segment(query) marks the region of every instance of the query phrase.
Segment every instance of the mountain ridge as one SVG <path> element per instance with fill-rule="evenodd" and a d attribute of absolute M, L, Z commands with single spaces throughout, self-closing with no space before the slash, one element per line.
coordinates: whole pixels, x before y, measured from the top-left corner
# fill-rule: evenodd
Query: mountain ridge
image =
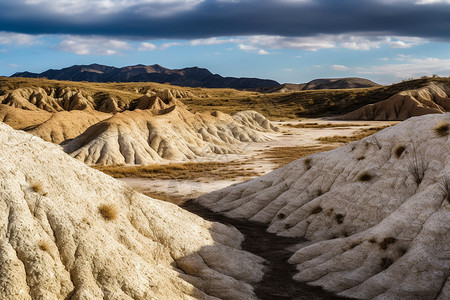
<path fill-rule="evenodd" d="M 140 64 L 132 66 L 127 66 L 119 68 L 97 64 L 91 64 L 89 65 L 76 65 L 57 70 L 50 69 L 41 73 L 21 72 L 15 73 L 10 77 L 43 78 L 62 80 L 98 82 L 143 82 L 147 81 L 161 83 L 168 83 L 175 85 L 189 87 L 222 88 L 234 88 L 238 89 L 253 88 L 259 88 L 271 86 L 279 86 L 279 83 L 271 79 L 225 77 L 211 72 L 208 69 L 196 67 L 191 67 L 180 69 L 168 69 L 157 64 L 151 65 L 144 65 Z"/>

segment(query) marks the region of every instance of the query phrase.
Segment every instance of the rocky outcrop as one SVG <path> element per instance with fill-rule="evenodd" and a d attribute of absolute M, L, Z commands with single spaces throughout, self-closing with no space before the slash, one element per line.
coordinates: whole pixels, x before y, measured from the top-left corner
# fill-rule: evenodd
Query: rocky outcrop
<path fill-rule="evenodd" d="M 218 154 L 237 153 L 244 143 L 263 141 L 268 139 L 263 132 L 272 132 L 279 129 L 260 114 L 252 111 L 238 113 L 232 116 L 220 112 L 191 114 L 180 102 L 173 98 L 166 103 L 155 95 L 140 102 L 145 110 L 138 109 L 117 114 L 111 118 L 91 126 L 81 135 L 64 145 L 64 151 L 74 157 L 88 164 L 102 164 L 106 165 L 123 164 L 149 164 L 165 160 L 182 161 L 191 160 L 199 157 Z"/>
<path fill-rule="evenodd" d="M 340 117 L 337 119 L 354 120 L 404 120 L 410 117 L 436 113 L 441 114 L 450 111 L 450 100 L 449 96 L 450 92 L 450 87 L 444 84 L 430 83 L 429 85 L 423 88 L 401 92 L 383 101 L 368 105 Z"/>
<path fill-rule="evenodd" d="M 63 153 L 59 146 L 51 144 L 24 132 L 14 130 L 4 124 L 0 124 L 0 208 L 0 299 L 10 300 L 33 299 L 139 299 L 256 299 L 252 285 L 263 277 L 261 258 L 239 249 L 244 237 L 236 229 L 217 223 L 208 222 L 171 204 L 152 199 L 136 192 L 112 178 L 88 167 Z"/>
<path fill-rule="evenodd" d="M 450 295 L 450 174 L 448 170 L 450 156 L 447 150 L 450 136 L 450 114 L 415 117 L 361 140 L 328 152 L 311 155 L 261 177 L 202 196 L 197 201 L 202 205 L 233 218 L 243 218 L 268 224 L 268 231 L 282 236 L 307 238 L 309 242 L 298 245 L 289 262 L 296 265 L 298 270 L 295 279 L 319 286 L 343 296 L 361 299 L 448 299 Z"/>

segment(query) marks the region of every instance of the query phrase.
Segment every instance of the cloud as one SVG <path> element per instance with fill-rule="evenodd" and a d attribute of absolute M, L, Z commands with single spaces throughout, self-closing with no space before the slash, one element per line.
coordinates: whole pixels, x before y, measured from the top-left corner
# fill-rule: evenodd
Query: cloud
<path fill-rule="evenodd" d="M 219 45 L 229 43 L 238 43 L 241 41 L 238 39 L 221 39 L 214 37 L 210 38 L 204 39 L 195 39 L 190 41 L 190 45 L 194 46 L 205 45 Z"/>
<path fill-rule="evenodd" d="M 144 12 L 153 10 L 153 15 L 159 16 L 164 15 L 170 15 L 193 9 L 193 8 L 204 0 L 92 0 L 36 0 L 15 0 L 25 9 L 38 9 L 45 6 L 47 12 L 53 14 L 71 16 L 85 14 L 97 14 L 101 16 L 125 11 L 131 8 L 140 8 L 136 11 Z"/>
<path fill-rule="evenodd" d="M 238 47 L 238 49 L 245 51 L 254 51 L 259 50 L 254 46 L 243 44 L 239 44 Z"/>
<path fill-rule="evenodd" d="M 18 33 L 4 32 L 0 32 L 0 45 L 32 45 L 37 43 L 37 37 L 31 35 Z"/>
<path fill-rule="evenodd" d="M 138 51 L 152 51 L 157 49 L 157 46 L 151 43 L 147 42 L 142 42 L 139 48 L 138 47 Z"/>
<path fill-rule="evenodd" d="M 5 31 L 32 34 L 48 34 L 101 35 L 126 38 L 147 39 L 183 39 L 187 40 L 242 36 L 273 36 L 306 38 L 320 36 L 350 36 L 362 37 L 396 36 L 419 37 L 426 39 L 437 39 L 450 40 L 450 8 L 449 1 L 423 0 L 399 0 L 395 1 L 379 0 L 316 0 L 312 1 L 292 0 L 243 0 L 239 1 L 211 0 L 55 0 L 16 0 L 14 1 L 0 1 L 0 28 Z M 367 44 L 360 40 L 343 42 L 344 47 L 363 50 L 374 47 L 369 38 Z M 303 42 L 305 48 L 324 48 L 316 42 L 308 47 L 306 41 Z M 393 47 L 402 44 L 394 40 Z M 413 21 L 417 26 L 411 26 Z"/>
<path fill-rule="evenodd" d="M 260 55 L 269 55 L 270 53 L 268 51 L 261 49 L 256 52 Z"/>
<path fill-rule="evenodd" d="M 430 76 L 435 74 L 444 76 L 448 76 L 448 72 L 450 69 L 450 59 L 426 58 L 422 59 L 409 59 L 407 62 L 399 64 L 388 64 L 377 66 L 373 66 L 367 69 L 357 71 L 357 73 L 367 75 L 380 75 L 384 76 L 388 75 L 393 76 L 398 79 L 413 78 L 417 78 L 423 76 Z"/>
<path fill-rule="evenodd" d="M 384 46 L 388 46 L 398 48 L 406 48 L 417 45 L 426 43 L 426 41 L 420 38 L 402 37 L 376 36 L 364 36 L 342 35 L 320 35 L 308 37 L 290 37 L 276 36 L 256 35 L 258 36 L 243 37 L 239 40 L 241 43 L 239 49 L 248 51 L 255 50 L 262 48 L 267 49 L 287 49 L 304 50 L 317 51 L 321 49 L 343 48 L 353 50 L 365 51 Z"/>
<path fill-rule="evenodd" d="M 68 36 L 56 47 L 60 50 L 73 53 L 80 55 L 114 55 L 121 54 L 121 50 L 128 50 L 132 47 L 127 42 L 114 39 L 108 39 L 101 37 L 88 37 L 72 36 Z"/>
<path fill-rule="evenodd" d="M 346 66 L 342 65 L 332 65 L 331 68 L 332 69 L 336 71 L 347 71 L 350 69 Z"/>
<path fill-rule="evenodd" d="M 437 4 L 450 4 L 450 0 L 419 0 L 421 1 L 417 1 L 416 4 L 422 5 Z"/>
<path fill-rule="evenodd" d="M 166 42 L 168 43 L 163 43 L 160 47 L 161 50 L 164 50 L 171 47 L 176 46 L 180 46 L 184 44 L 180 42 Z"/>

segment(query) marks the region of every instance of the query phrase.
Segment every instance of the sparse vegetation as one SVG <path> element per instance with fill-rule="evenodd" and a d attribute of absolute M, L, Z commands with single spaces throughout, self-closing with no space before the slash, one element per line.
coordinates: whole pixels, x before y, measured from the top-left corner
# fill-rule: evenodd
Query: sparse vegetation
<path fill-rule="evenodd" d="M 417 157 L 417 153 L 415 149 L 415 145 L 413 143 L 412 160 L 409 164 L 409 169 L 413 176 L 417 185 L 418 186 L 419 186 L 423 179 L 425 175 L 426 168 L 424 160 Z"/>
<path fill-rule="evenodd" d="M 192 93 L 192 98 L 182 100 L 192 112 L 208 110 L 219 110 L 229 114 L 245 110 L 256 110 L 273 120 L 288 119 L 303 117 L 344 114 L 355 110 L 367 104 L 376 103 L 386 99 L 401 91 L 420 88 L 432 82 L 449 83 L 449 78 L 429 78 L 417 79 L 386 86 L 371 88 L 334 90 L 308 90 L 289 93 L 278 93 L 270 94 L 251 91 L 242 91 L 231 89 L 214 89 L 181 87 L 148 82 L 116 83 L 75 82 L 51 80 L 40 78 L 14 78 L 0 77 L 0 85 L 5 93 L 12 89 L 34 87 L 40 87 L 47 91 L 56 88 L 67 88 L 82 91 L 92 96 L 96 102 L 108 97 L 118 99 L 126 107 L 149 90 L 156 89 L 165 89 L 178 90 Z"/>
<path fill-rule="evenodd" d="M 242 167 L 242 163 L 238 162 L 188 162 L 186 163 L 174 163 L 162 165 L 132 166 L 120 166 L 122 165 L 111 166 L 95 165 L 94 168 L 103 172 L 113 177 L 118 178 L 132 177 L 139 178 L 162 179 L 174 179 L 199 180 L 203 177 L 207 177 L 210 179 L 230 179 L 238 177 L 253 177 L 260 174 L 251 169 L 246 169 Z"/>
<path fill-rule="evenodd" d="M 364 172 L 363 172 L 359 175 L 358 176 L 358 181 L 365 182 L 367 182 L 371 180 L 373 176 L 368 172 L 366 171 Z"/>
<path fill-rule="evenodd" d="M 303 162 L 307 170 L 308 170 L 312 167 L 311 164 L 312 161 L 311 158 L 305 158 Z"/>
<path fill-rule="evenodd" d="M 341 123 L 300 123 L 296 124 L 286 124 L 285 126 L 293 128 L 337 128 L 352 127 L 369 126 L 369 124 L 359 124 Z"/>
<path fill-rule="evenodd" d="M 100 213 L 105 220 L 109 221 L 117 219 L 119 212 L 119 211 L 116 205 L 114 204 L 103 204 L 99 206 L 98 209 Z"/>
<path fill-rule="evenodd" d="M 379 245 L 380 249 L 385 250 L 387 249 L 389 245 L 395 243 L 396 241 L 396 239 L 392 237 L 387 237 L 383 239 L 384 240 L 379 243 Z"/>
<path fill-rule="evenodd" d="M 298 146 L 294 147 L 274 147 L 264 151 L 264 155 L 272 161 L 277 167 L 281 167 L 292 162 L 293 161 L 310 155 L 315 153 L 327 151 L 337 148 L 337 146 Z M 305 166 L 309 169 L 311 163 L 311 159 L 307 157 L 304 161 Z"/>
<path fill-rule="evenodd" d="M 45 192 L 43 185 L 40 181 L 36 181 L 31 184 L 31 186 L 32 190 L 42 196 L 46 196 L 47 194 L 47 192 Z"/>
<path fill-rule="evenodd" d="M 448 122 L 444 121 L 440 121 L 439 123 L 434 129 L 435 134 L 439 137 L 444 137 L 448 135 L 449 133 L 450 128 L 450 124 Z"/>
<path fill-rule="evenodd" d="M 280 219 L 282 219 L 286 218 L 286 215 L 282 213 L 280 213 L 276 216 Z"/>
<path fill-rule="evenodd" d="M 437 186 L 442 190 L 445 196 L 444 195 L 444 199 L 446 199 L 450 204 L 450 183 L 449 179 L 445 176 L 442 180 L 437 182 Z"/>
<path fill-rule="evenodd" d="M 391 258 L 387 257 L 383 257 L 381 260 L 380 265 L 383 269 L 386 269 L 394 263 L 394 262 Z"/>
<path fill-rule="evenodd" d="M 390 126 L 391 125 L 386 125 L 388 126 L 371 127 L 371 128 L 362 129 L 357 132 L 353 135 L 349 136 L 340 136 L 340 135 L 324 137 L 318 138 L 317 140 L 323 143 L 349 143 L 355 141 L 360 140 L 373 134 L 386 128 Z M 377 146 L 380 147 L 379 143 L 377 143 Z"/>
<path fill-rule="evenodd" d="M 335 220 L 336 220 L 338 224 L 342 224 L 344 220 L 345 216 L 345 215 L 339 213 L 335 215 Z"/>
<path fill-rule="evenodd" d="M 374 238 L 372 238 L 367 241 L 372 244 L 378 243 L 376 242 L 378 241 Z"/>
<path fill-rule="evenodd" d="M 322 207 L 321 206 L 317 206 L 315 207 L 311 210 L 311 214 L 317 214 L 323 211 Z"/>
<path fill-rule="evenodd" d="M 399 145 L 395 148 L 394 153 L 396 158 L 400 158 L 401 154 L 402 155 L 406 148 L 404 145 Z"/>
<path fill-rule="evenodd" d="M 38 245 L 39 249 L 41 249 L 43 251 L 50 253 L 52 244 L 51 243 L 49 240 L 41 240 Z"/>
<path fill-rule="evenodd" d="M 402 256 L 406 254 L 408 250 L 406 247 L 401 247 L 399 248 L 400 256 Z"/>
<path fill-rule="evenodd" d="M 365 156 L 361 156 L 357 157 L 357 159 L 358 161 L 366 159 L 365 158 Z"/>

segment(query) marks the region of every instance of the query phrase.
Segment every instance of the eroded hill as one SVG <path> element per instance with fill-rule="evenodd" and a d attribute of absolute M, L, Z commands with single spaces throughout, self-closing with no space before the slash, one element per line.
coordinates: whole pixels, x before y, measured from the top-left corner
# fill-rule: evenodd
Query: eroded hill
<path fill-rule="evenodd" d="M 252 284 L 262 279 L 263 259 L 239 249 L 244 237 L 236 229 L 217 223 L 208 222 L 171 204 L 155 200 L 138 193 L 110 177 L 87 166 L 63 153 L 57 145 L 50 144 L 21 131 L 17 131 L 4 124 L 0 124 L 0 145 L 2 156 L 0 160 L 0 266 L 0 298 L 5 300 L 36 299 L 176 299 L 256 299 Z"/>
<path fill-rule="evenodd" d="M 296 251 L 288 261 L 297 266 L 298 272 L 294 278 L 336 293 L 343 296 L 361 299 L 448 299 L 450 295 L 450 175 L 447 167 L 450 161 L 448 150 L 450 134 L 450 114 L 415 117 L 361 140 L 331 151 L 317 154 L 301 159 L 261 177 L 202 196 L 197 200 L 200 204 L 232 218 L 242 218 L 267 224 L 269 232 L 288 237 L 305 237 L 311 241 L 295 247 Z"/>

